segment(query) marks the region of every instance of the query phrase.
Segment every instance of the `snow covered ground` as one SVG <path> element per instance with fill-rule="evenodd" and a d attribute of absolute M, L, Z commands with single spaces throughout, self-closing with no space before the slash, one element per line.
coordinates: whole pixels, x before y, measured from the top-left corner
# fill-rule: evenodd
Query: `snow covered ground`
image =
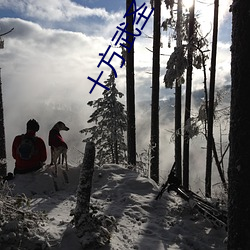
<path fill-rule="evenodd" d="M 160 200 L 154 200 L 160 190 L 152 182 L 135 172 L 117 165 L 106 165 L 95 170 L 93 180 L 91 203 L 103 213 L 110 216 L 114 216 L 116 220 L 116 229 L 112 232 L 110 244 L 102 248 L 106 250 L 123 250 L 128 249 L 151 250 L 189 250 L 226 249 L 226 245 L 223 242 L 226 236 L 225 228 L 216 229 L 207 221 L 195 212 L 191 210 L 187 203 L 174 193 L 169 194 L 165 192 Z M 59 191 L 55 191 L 53 181 L 49 170 L 43 172 L 17 176 L 14 180 L 8 182 L 10 186 L 14 185 L 13 195 L 23 193 L 30 198 L 29 203 L 29 210 L 43 212 L 43 215 L 47 215 L 47 219 L 42 220 L 35 226 L 27 226 L 29 233 L 25 233 L 26 240 L 46 240 L 50 247 L 45 249 L 66 250 L 82 250 L 80 243 L 74 232 L 71 223 L 72 217 L 70 214 L 71 210 L 75 208 L 76 202 L 76 197 L 75 195 L 78 183 L 80 167 L 71 167 L 69 173 L 69 184 L 65 183 L 61 171 L 57 179 Z M 19 243 L 19 248 L 11 248 L 11 237 L 18 236 L 17 229 L 20 222 L 16 221 L 17 226 L 13 228 L 13 222 L 9 221 L 5 221 L 0 232 L 0 250 L 21 249 L 29 249 L 27 244 L 26 248 L 21 248 L 25 245 L 24 238 Z M 35 249 L 43 249 L 38 247 Z"/>

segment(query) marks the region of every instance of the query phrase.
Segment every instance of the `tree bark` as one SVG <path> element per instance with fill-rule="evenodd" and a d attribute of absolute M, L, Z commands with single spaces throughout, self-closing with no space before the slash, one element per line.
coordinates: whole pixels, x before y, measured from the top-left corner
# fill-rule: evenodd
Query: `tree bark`
<path fill-rule="evenodd" d="M 221 165 L 221 163 L 220 163 L 217 151 L 214 139 L 213 137 L 213 142 L 212 147 L 213 147 L 212 149 L 215 161 L 220 177 L 225 191 L 227 192 L 227 185 L 226 181 Z"/>
<path fill-rule="evenodd" d="M 215 0 L 214 3 L 214 20 L 213 29 L 212 50 L 211 60 L 210 79 L 209 97 L 208 118 L 208 125 L 207 146 L 206 168 L 205 187 L 205 193 L 207 197 L 211 197 L 211 185 L 212 165 L 212 161 L 213 139 L 213 129 L 214 107 L 214 97 L 215 87 L 216 65 L 217 46 L 218 28 L 218 18 L 219 4 L 219 0 Z"/>
<path fill-rule="evenodd" d="M 132 46 L 131 50 L 128 54 L 127 52 L 126 71 L 126 90 L 127 94 L 126 98 L 127 102 L 127 138 L 128 160 L 128 164 L 131 165 L 136 165 L 136 136 L 135 113 L 135 92 L 134 87 L 135 89 L 134 72 L 134 46 Z M 134 35 L 133 16 L 134 15 L 130 15 L 126 17 L 126 24 L 128 25 L 126 30 L 131 34 L 132 32 Z M 127 10 L 133 2 L 133 0 L 126 0 L 126 4 Z M 132 36 L 127 33 L 126 38 L 127 40 L 132 42 Z M 133 4 L 131 7 L 131 13 L 133 10 Z"/>
<path fill-rule="evenodd" d="M 195 20 L 194 18 L 195 0 L 193 0 L 193 3 L 189 10 L 190 14 L 189 21 L 189 29 L 188 33 L 189 39 L 189 45 L 187 58 L 188 62 L 187 72 L 186 79 L 186 91 L 185 110 L 185 128 L 189 125 L 190 121 L 191 103 L 192 86 L 193 58 L 193 46 L 194 24 Z M 189 154 L 190 138 L 188 130 L 184 130 L 183 152 L 183 185 L 188 191 L 189 187 Z"/>
<path fill-rule="evenodd" d="M 94 170 L 95 150 L 95 146 L 93 142 L 87 142 L 86 144 L 84 157 L 82 167 L 80 171 L 80 175 L 78 187 L 77 192 L 77 201 L 75 210 L 74 215 L 74 219 L 76 228 L 78 228 L 85 224 L 83 223 L 89 222 L 89 212 L 90 200 L 92 183 L 92 179 Z"/>
<path fill-rule="evenodd" d="M 181 101 L 182 89 L 181 83 L 177 80 L 176 79 L 175 96 L 175 154 L 176 170 L 176 174 L 181 183 L 182 183 L 182 166 L 181 137 L 181 115 L 182 117 L 181 110 Z M 177 15 L 176 31 L 177 35 L 177 47 L 182 46 L 182 37 L 181 33 L 182 23 L 182 0 L 178 0 Z"/>
<path fill-rule="evenodd" d="M 0 176 L 5 177 L 7 173 L 7 167 L 6 152 L 5 135 L 4 118 L 3 102 L 2 95 L 2 89 L 1 72 L 1 68 L 0 71 Z"/>
<path fill-rule="evenodd" d="M 116 164 L 119 164 L 119 160 L 118 147 L 117 139 L 115 139 L 114 146 L 115 161 Z"/>
<path fill-rule="evenodd" d="M 153 48 L 153 62 L 152 85 L 152 92 L 151 115 L 151 160 L 150 175 L 153 180 L 157 183 L 159 183 L 159 89 L 160 81 L 159 83 L 160 73 L 160 31 L 161 23 L 160 25 L 161 16 L 160 11 L 161 13 L 161 1 L 154 1 L 154 25 Z"/>
<path fill-rule="evenodd" d="M 250 7 L 250 0 L 234 0 L 232 6 L 232 42 L 231 51 L 232 55 L 231 66 L 232 88 L 231 93 L 231 105 L 230 128 L 230 151 L 228 175 L 229 181 L 228 214 L 228 250 L 246 250 L 250 249 L 250 176 L 250 109 L 249 100 L 250 86 L 249 82 L 250 76 L 250 65 L 249 61 L 250 55 L 250 35 L 249 31 L 250 23 L 250 17 L 249 13 Z"/>
<path fill-rule="evenodd" d="M 77 191 L 77 200 L 76 207 L 74 213 L 74 220 L 75 224 L 76 234 L 79 238 L 80 244 L 81 242 L 82 249 L 100 249 L 110 241 L 112 231 L 113 231 L 116 225 L 115 217 L 104 215 L 106 214 L 97 213 L 98 210 L 92 206 L 90 212 L 90 200 L 92 183 L 92 179 L 94 170 L 95 150 L 95 144 L 92 142 L 87 142 L 85 149 L 85 153 L 82 166 L 80 173 L 79 183 Z"/>

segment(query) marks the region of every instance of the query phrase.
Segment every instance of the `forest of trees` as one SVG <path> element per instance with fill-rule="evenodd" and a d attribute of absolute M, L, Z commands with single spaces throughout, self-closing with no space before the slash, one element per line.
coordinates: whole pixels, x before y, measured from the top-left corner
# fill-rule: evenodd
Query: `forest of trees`
<path fill-rule="evenodd" d="M 192 137 L 188 128 L 193 127 L 191 113 L 192 79 L 193 67 L 202 71 L 204 76 L 204 99 L 203 110 L 205 115 L 204 124 L 204 133 L 207 143 L 205 188 L 205 195 L 211 198 L 211 186 L 212 164 L 215 163 L 226 192 L 228 191 L 228 250 L 250 250 L 250 240 L 249 236 L 250 220 L 249 212 L 250 208 L 250 198 L 248 194 L 250 190 L 250 131 L 249 127 L 250 121 L 250 107 L 248 103 L 250 65 L 249 61 L 250 51 L 250 35 L 247 31 L 250 24 L 250 0 L 233 0 L 230 10 L 232 12 L 231 83 L 230 135 L 230 148 L 228 172 L 228 182 L 222 169 L 213 134 L 215 105 L 216 73 L 216 61 L 218 25 L 219 0 L 214 0 L 214 13 L 211 48 L 206 38 L 201 35 L 198 21 L 195 15 L 195 0 L 187 13 L 183 13 L 183 0 L 174 1 L 170 0 L 159 1 L 151 0 L 151 7 L 154 8 L 153 23 L 152 84 L 150 160 L 150 177 L 159 185 L 159 96 L 160 60 L 160 33 L 170 29 L 175 43 L 172 53 L 168 59 L 164 81 L 166 88 L 175 88 L 175 160 L 177 176 L 185 188 L 189 190 L 189 141 Z M 125 105 L 117 100 L 124 96 L 116 87 L 114 74 L 112 71 L 105 83 L 110 90 L 104 90 L 102 98 L 87 103 L 95 109 L 88 122 L 95 125 L 91 127 L 82 129 L 81 132 L 91 136 L 85 139 L 85 142 L 94 142 L 96 146 L 96 160 L 99 165 L 110 163 L 136 165 L 136 146 L 135 81 L 134 48 L 126 56 L 126 111 Z M 4 123 L 1 83 L 0 78 L 0 142 L 1 146 L 0 153 L 0 176 L 6 176 L 6 161 Z M 133 15 L 128 15 L 126 21 L 128 25 L 127 29 L 130 33 L 134 33 L 133 20 Z M 171 16 L 161 23 L 161 10 L 164 6 L 169 12 Z M 185 111 L 181 111 L 182 91 L 186 87 L 185 106 Z M 126 6 L 133 14 L 133 0 L 126 0 Z M 207 83 L 207 64 L 210 64 L 210 83 Z M 208 50 L 211 50 L 211 58 L 208 57 Z M 184 119 L 184 127 L 181 126 Z M 128 40 L 132 38 L 128 36 Z"/>
<path fill-rule="evenodd" d="M 229 237 L 228 249 L 250 249 L 248 231 L 250 220 L 248 220 L 249 202 L 247 194 L 250 190 L 250 171 L 248 167 L 249 143 L 248 121 L 249 113 L 247 102 L 248 87 L 247 82 L 249 72 L 248 51 L 249 34 L 244 31 L 249 23 L 249 15 L 247 14 L 250 4 L 245 0 L 240 3 L 235 0 L 231 8 L 233 16 L 232 45 L 232 79 L 230 139 L 230 154 L 228 182 L 221 165 L 222 161 L 219 157 L 213 133 L 213 125 L 216 97 L 215 99 L 216 83 L 216 66 L 218 26 L 219 0 L 214 0 L 214 17 L 212 35 L 211 48 L 209 48 L 207 39 L 200 34 L 200 26 L 195 15 L 195 0 L 186 15 L 182 13 L 183 4 L 181 0 L 176 2 L 167 0 L 163 1 L 151 1 L 152 8 L 154 8 L 153 35 L 152 92 L 151 129 L 151 138 L 150 177 L 159 184 L 159 106 L 160 38 L 161 30 L 172 29 L 176 42 L 174 50 L 167 63 L 167 68 L 164 80 L 167 88 L 175 88 L 175 153 L 176 173 L 185 188 L 189 189 L 189 141 L 191 137 L 190 127 L 195 128 L 191 115 L 192 75 L 193 67 L 202 70 L 204 75 L 204 103 L 201 108 L 204 114 L 204 134 L 207 140 L 206 174 L 205 185 L 205 193 L 207 197 L 211 197 L 211 181 L 213 158 L 226 192 L 229 184 L 229 215 L 228 219 Z M 136 148 L 135 136 L 134 81 L 134 60 L 132 51 L 127 57 L 127 108 L 128 164 L 136 164 L 135 160 Z M 184 129 L 181 124 L 182 118 L 181 102 L 182 90 L 184 81 L 186 86 L 184 121 Z M 172 15 L 161 24 L 161 6 L 163 2 Z M 206 65 L 210 60 L 210 82 L 207 84 L 207 70 Z M 127 7 L 131 5 L 133 1 L 127 0 Z M 184 140 L 182 153 L 182 129 Z M 222 159 L 228 147 L 221 153 Z M 211 50 L 211 59 L 207 52 Z M 131 24 L 131 19 L 126 21 Z M 134 29 L 131 25 L 130 31 Z"/>

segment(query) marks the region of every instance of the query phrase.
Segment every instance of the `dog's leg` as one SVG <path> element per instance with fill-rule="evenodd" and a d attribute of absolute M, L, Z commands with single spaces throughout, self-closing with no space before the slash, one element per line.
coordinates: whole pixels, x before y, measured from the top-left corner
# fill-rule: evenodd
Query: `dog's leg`
<path fill-rule="evenodd" d="M 51 160 L 50 165 L 53 165 L 54 163 L 53 158 L 54 150 L 54 149 L 51 145 L 50 150 L 51 156 Z"/>
<path fill-rule="evenodd" d="M 65 147 L 62 151 L 61 156 L 62 154 L 62 165 L 63 165 L 65 161 L 65 166 L 67 171 L 68 171 L 67 156 L 67 150 Z"/>
<path fill-rule="evenodd" d="M 65 159 L 65 162 L 66 170 L 62 169 L 63 176 L 66 183 L 69 183 L 69 178 L 67 173 L 68 169 L 67 160 L 67 149 L 63 149 L 61 156 L 62 154 L 63 163 Z"/>
<path fill-rule="evenodd" d="M 65 155 L 63 151 L 61 154 L 62 163 L 62 167 L 63 166 L 65 159 Z"/>
<path fill-rule="evenodd" d="M 59 153 L 57 163 L 58 164 L 62 163 L 61 162 L 61 155 Z"/>
<path fill-rule="evenodd" d="M 66 170 L 66 171 L 70 170 L 68 169 L 67 158 L 67 152 L 65 152 L 64 155 L 65 160 Z"/>
<path fill-rule="evenodd" d="M 57 171 L 58 173 L 57 168 L 57 164 L 55 164 L 54 168 L 55 166 L 55 175 L 57 178 Z"/>
<path fill-rule="evenodd" d="M 55 176 L 57 176 L 57 171 L 58 173 L 57 169 L 58 171 L 57 166 L 57 162 L 59 155 L 58 151 L 56 150 L 54 150 L 53 155 L 53 160 L 55 171 Z"/>

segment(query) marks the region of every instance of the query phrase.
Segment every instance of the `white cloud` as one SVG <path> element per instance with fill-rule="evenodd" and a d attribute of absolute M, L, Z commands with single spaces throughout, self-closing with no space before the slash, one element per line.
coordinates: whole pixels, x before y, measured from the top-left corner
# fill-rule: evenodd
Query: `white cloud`
<path fill-rule="evenodd" d="M 7 8 L 15 11 L 21 13 L 25 16 L 30 17 L 37 19 L 42 19 L 48 21 L 69 21 L 75 18 L 89 17 L 94 16 L 103 18 L 108 19 L 113 19 L 118 15 L 115 13 L 108 13 L 105 9 L 101 8 L 89 8 L 75 3 L 69 0 L 52 0 L 46 1 L 28 0 L 24 1 L 14 0 L 3 0 L 0 4 L 0 8 Z"/>
<path fill-rule="evenodd" d="M 213 27 L 214 9 L 214 1 L 204 1 L 202 2 L 196 1 L 196 5 L 195 7 L 196 13 L 198 16 L 198 20 L 201 25 L 203 31 L 203 35 L 205 35 L 208 33 L 212 34 Z M 219 15 L 218 17 L 219 27 L 230 14 L 229 12 L 229 8 L 232 1 L 230 0 L 224 0 L 219 2 Z"/>
<path fill-rule="evenodd" d="M 10 93 L 14 87 L 17 89 L 20 83 L 19 95 L 21 99 L 25 96 L 28 90 L 33 93 L 31 98 L 45 100 L 52 98 L 55 100 L 64 98 L 64 102 L 73 97 L 79 100 L 83 98 L 94 98 L 96 92 L 100 95 L 99 91 L 94 91 L 93 95 L 88 94 L 93 84 L 86 78 L 90 75 L 96 78 L 101 70 L 97 68 L 100 58 L 98 53 L 103 52 L 107 47 L 106 39 L 99 37 L 89 37 L 81 33 L 71 32 L 59 30 L 45 29 L 36 24 L 18 19 L 1 19 L 2 25 L 14 27 L 14 31 L 5 38 L 5 49 L 1 51 L 3 60 L 2 66 L 4 75 L 9 76 L 14 80 L 8 83 L 8 93 Z M 109 67 L 103 67 L 103 70 L 110 72 Z M 103 80 L 106 80 L 104 75 Z M 48 88 L 51 92 L 49 94 Z M 69 95 L 69 89 L 71 92 Z"/>
<path fill-rule="evenodd" d="M 101 96 L 102 88 L 97 88 L 90 96 L 89 92 L 93 84 L 87 78 L 88 76 L 97 77 L 100 71 L 97 67 L 99 61 L 98 54 L 107 47 L 106 39 L 99 37 L 88 37 L 84 34 L 80 33 L 49 29 L 45 29 L 36 24 L 19 19 L 5 18 L 1 20 L 1 25 L 4 29 L 8 27 L 14 27 L 14 31 L 5 37 L 5 48 L 0 51 L 1 55 L 1 61 L 3 89 L 3 95 L 5 114 L 6 134 L 9 158 L 11 158 L 10 149 L 13 137 L 19 131 L 25 128 L 26 121 L 33 117 L 38 119 L 41 124 L 41 130 L 40 134 L 46 141 L 47 135 L 47 129 L 59 120 L 63 120 L 68 123 L 72 130 L 72 137 L 76 139 L 74 147 L 78 142 L 81 146 L 82 137 L 78 132 L 84 125 L 90 114 L 86 103 Z M 57 111 L 65 109 L 67 113 Z M 107 79 L 107 75 L 102 78 L 103 81 Z M 111 71 L 106 69 L 107 73 Z"/>
<path fill-rule="evenodd" d="M 42 20 L 39 25 L 33 22 L 25 21 L 21 19 L 7 18 L 0 19 L 1 30 L 6 31 L 14 26 L 14 31 L 4 37 L 5 47 L 1 52 L 1 61 L 5 115 L 5 119 L 7 140 L 8 158 L 11 159 L 10 150 L 13 137 L 19 132 L 24 132 L 27 120 L 34 117 L 40 122 L 41 126 L 40 136 L 47 140 L 47 133 L 50 127 L 58 120 L 64 120 L 72 130 L 64 137 L 74 142 L 70 147 L 81 146 L 82 136 L 78 132 L 85 124 L 93 110 L 85 104 L 89 101 L 101 97 L 102 89 L 98 86 L 91 95 L 89 94 L 92 84 L 86 77 L 90 76 L 96 79 L 102 69 L 104 70 L 103 81 L 107 79 L 111 69 L 103 64 L 100 69 L 96 68 L 100 60 L 99 53 L 105 52 L 118 25 L 122 20 L 122 13 L 113 14 L 107 12 L 103 9 L 88 9 L 65 0 L 61 1 L 50 1 L 50 4 L 44 4 L 45 1 L 22 1 L 4 0 L 0 2 L 0 7 L 7 7 L 22 12 L 24 16 L 33 17 L 37 20 Z M 152 71 L 152 54 L 145 47 L 152 49 L 152 39 L 137 37 L 135 42 L 136 92 L 137 101 L 141 99 L 150 101 L 151 95 L 151 75 L 146 72 Z M 125 68 L 119 69 L 115 66 L 118 71 L 117 86 L 125 94 Z M 103 22 L 81 22 L 76 18 L 89 16 L 102 17 Z M 49 27 L 56 27 L 61 22 L 76 31 L 77 30 L 82 32 L 67 31 Z M 152 27 L 153 15 L 143 31 L 148 35 L 152 35 Z M 164 72 L 168 57 L 161 57 L 161 73 Z M 223 57 L 220 63 L 228 61 L 227 48 L 219 55 Z M 197 79 L 198 73 L 195 77 L 197 87 L 202 88 L 203 77 Z M 169 52 L 165 43 L 161 52 L 165 54 Z M 220 75 L 225 78 L 222 65 Z M 41 25 L 45 21 L 52 25 Z M 139 114 L 136 118 L 139 125 L 140 118 Z M 166 37 L 162 36 L 163 43 Z M 220 44 L 219 49 L 224 47 Z M 57 24 L 53 23 L 59 21 Z"/>

